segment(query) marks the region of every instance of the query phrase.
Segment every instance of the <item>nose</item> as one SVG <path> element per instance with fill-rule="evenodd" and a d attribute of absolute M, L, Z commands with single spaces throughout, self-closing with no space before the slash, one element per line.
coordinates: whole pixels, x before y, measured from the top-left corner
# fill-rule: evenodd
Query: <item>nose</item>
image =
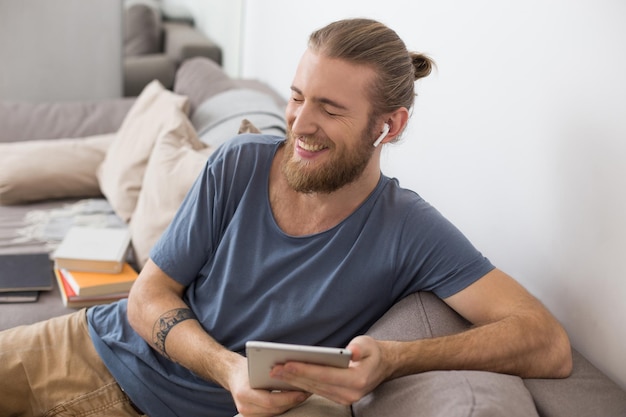
<path fill-rule="evenodd" d="M 318 128 L 316 120 L 315 107 L 312 103 L 305 101 L 302 102 L 298 103 L 289 102 L 286 112 L 286 120 L 293 134 L 297 136 L 305 136 L 315 134 Z"/>

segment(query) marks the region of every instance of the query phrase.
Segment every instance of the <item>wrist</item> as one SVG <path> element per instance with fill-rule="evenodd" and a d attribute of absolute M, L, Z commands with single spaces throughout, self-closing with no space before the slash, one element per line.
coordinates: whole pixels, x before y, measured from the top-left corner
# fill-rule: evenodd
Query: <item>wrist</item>
<path fill-rule="evenodd" d="M 385 380 L 393 379 L 407 374 L 406 369 L 404 350 L 404 343 L 395 341 L 378 341 L 381 352 L 381 364 L 383 369 Z"/>
<path fill-rule="evenodd" d="M 238 381 L 238 376 L 240 372 L 247 372 L 247 365 L 246 358 L 239 354 L 223 348 L 220 352 L 216 352 L 216 354 L 206 361 L 205 369 L 212 380 L 232 393 L 234 381 Z"/>

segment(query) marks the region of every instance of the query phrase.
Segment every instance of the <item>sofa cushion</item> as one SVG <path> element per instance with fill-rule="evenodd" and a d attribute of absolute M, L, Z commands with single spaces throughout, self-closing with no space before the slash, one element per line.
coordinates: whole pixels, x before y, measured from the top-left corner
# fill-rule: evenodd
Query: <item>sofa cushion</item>
<path fill-rule="evenodd" d="M 188 99 L 167 90 L 157 81 L 153 81 L 143 90 L 122 124 L 105 156 L 104 160 L 98 169 L 97 174 L 101 190 L 119 217 L 128 223 L 136 206 L 146 167 L 156 139 L 160 133 L 180 123 L 180 117 L 178 113 L 172 111 L 173 107 L 179 109 L 186 113 L 188 109 Z"/>
<path fill-rule="evenodd" d="M 453 417 L 460 416 L 536 416 L 537 412 L 530 394 L 520 377 L 487 372 L 473 371 L 435 371 L 403 377 L 384 383 L 352 406 L 356 417 L 365 417 L 385 415 L 413 415 L 416 410 L 424 410 L 424 415 Z M 418 292 L 408 296 L 396 304 L 368 330 L 367 334 L 377 339 L 405 341 L 419 339 L 437 337 L 460 332 L 469 328 L 470 324 L 432 293 Z"/>
<path fill-rule="evenodd" d="M 189 189 L 204 166 L 208 156 L 214 149 L 200 142 L 193 127 L 181 109 L 172 108 L 173 117 L 177 122 L 160 131 L 148 162 L 136 208 L 132 215 L 130 223 L 130 229 L 135 258 L 139 266 L 143 267 L 148 258 L 149 252 L 167 226 L 171 221 Z"/>
<path fill-rule="evenodd" d="M 0 204 L 19 204 L 58 198 L 98 196 L 101 194 L 96 174 L 96 168 L 103 160 L 107 150 L 114 139 L 115 134 L 106 134 L 83 138 L 72 138 L 52 140 L 37 140 L 0 144 Z"/>
<path fill-rule="evenodd" d="M 124 11 L 124 57 L 132 56 L 154 54 L 161 52 L 162 38 L 162 20 L 160 10 L 157 8 L 145 3 L 138 2 L 127 5 Z"/>
<path fill-rule="evenodd" d="M 353 405 L 353 412 L 356 417 L 407 416 L 417 414 L 432 417 L 491 417 L 495 416 L 526 417 L 538 416 L 531 396 L 521 379 L 515 376 L 477 371 L 434 371 L 400 378 L 382 384 L 374 392 Z"/>

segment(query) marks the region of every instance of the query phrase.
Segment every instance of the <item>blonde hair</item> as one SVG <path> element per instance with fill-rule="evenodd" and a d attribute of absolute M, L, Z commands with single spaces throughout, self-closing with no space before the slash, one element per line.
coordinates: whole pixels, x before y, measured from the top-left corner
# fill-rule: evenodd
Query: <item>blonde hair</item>
<path fill-rule="evenodd" d="M 410 110 L 413 105 L 415 97 L 415 81 L 430 74 L 434 65 L 433 61 L 426 55 L 408 51 L 404 43 L 399 37 L 396 32 L 379 22 L 369 19 L 347 19 L 334 22 L 314 32 L 310 36 L 308 45 L 311 50 L 331 58 L 336 58 L 359 64 L 368 65 L 374 69 L 378 75 L 369 92 L 372 102 L 372 117 L 404 107 Z"/>

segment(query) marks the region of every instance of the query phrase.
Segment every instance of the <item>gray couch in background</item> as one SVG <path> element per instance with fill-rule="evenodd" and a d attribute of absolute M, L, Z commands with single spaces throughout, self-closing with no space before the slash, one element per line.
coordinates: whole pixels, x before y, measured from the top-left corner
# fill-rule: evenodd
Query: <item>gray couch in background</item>
<path fill-rule="evenodd" d="M 492 373 L 459 371 L 431 372 L 399 378 L 381 385 L 373 392 L 349 408 L 326 403 L 320 415 L 369 417 L 394 416 L 527 416 L 538 415 L 544 417 L 626 417 L 626 393 L 578 353 L 574 351 L 574 370 L 571 377 L 559 380 L 525 379 Z M 277 131 L 284 127 L 278 114 L 284 106 L 284 100 L 263 84 L 248 80 L 233 80 L 226 76 L 214 62 L 204 58 L 195 58 L 184 62 L 177 72 L 173 86 L 174 91 L 189 98 L 189 117 L 202 140 L 215 140 L 215 131 L 234 131 L 242 118 L 249 119 L 263 131 Z M 33 104 L 0 102 L 0 149 L 0 158 L 12 149 L 7 144 L 36 140 L 53 140 L 70 137 L 74 138 L 116 132 L 135 99 L 120 99 L 89 103 L 61 103 Z M 369 334 L 380 339 L 403 340 L 434 337 L 458 332 L 468 328 L 469 324 L 431 293 L 416 293 L 400 301 L 370 329 Z M 7 244 L 21 224 L 25 213 L 34 209 L 56 207 L 85 196 L 74 195 L 69 199 L 45 199 L 0 206 L 0 217 L 3 226 L 0 253 L 32 252 L 42 250 L 39 242 L 24 242 L 18 245 Z M 36 304 L 0 304 L 0 329 L 36 321 L 72 311 L 63 307 L 57 288 L 49 293 L 43 293 Z M 313 416 L 304 407 L 289 411 L 285 416 Z M 433 405 L 449 404 L 450 408 L 436 413 Z M 252 98 L 245 103 L 239 101 L 242 94 Z M 3 185 L 0 177 L 0 200 Z"/>
<path fill-rule="evenodd" d="M 88 2 L 77 0 L 3 0 L 0 4 L 0 60 L 2 67 L 0 74 L 0 98 L 38 102 L 88 100 L 137 96 L 149 82 L 157 78 L 168 90 L 173 87 L 176 70 L 183 61 L 192 57 L 205 57 L 221 65 L 222 49 L 195 27 L 192 17 L 167 16 L 158 1 L 142 0 L 95 0 Z"/>
<path fill-rule="evenodd" d="M 159 80 L 164 87 L 169 89 L 173 88 L 176 70 L 184 60 L 194 57 L 206 57 L 221 65 L 222 61 L 222 52 L 220 47 L 194 27 L 194 22 L 190 19 L 177 19 L 167 18 L 158 7 L 149 3 L 129 3 L 124 9 L 123 16 L 124 38 L 123 47 L 124 57 L 123 62 L 124 96 L 130 97 L 137 96 L 149 82 L 155 79 Z"/>

